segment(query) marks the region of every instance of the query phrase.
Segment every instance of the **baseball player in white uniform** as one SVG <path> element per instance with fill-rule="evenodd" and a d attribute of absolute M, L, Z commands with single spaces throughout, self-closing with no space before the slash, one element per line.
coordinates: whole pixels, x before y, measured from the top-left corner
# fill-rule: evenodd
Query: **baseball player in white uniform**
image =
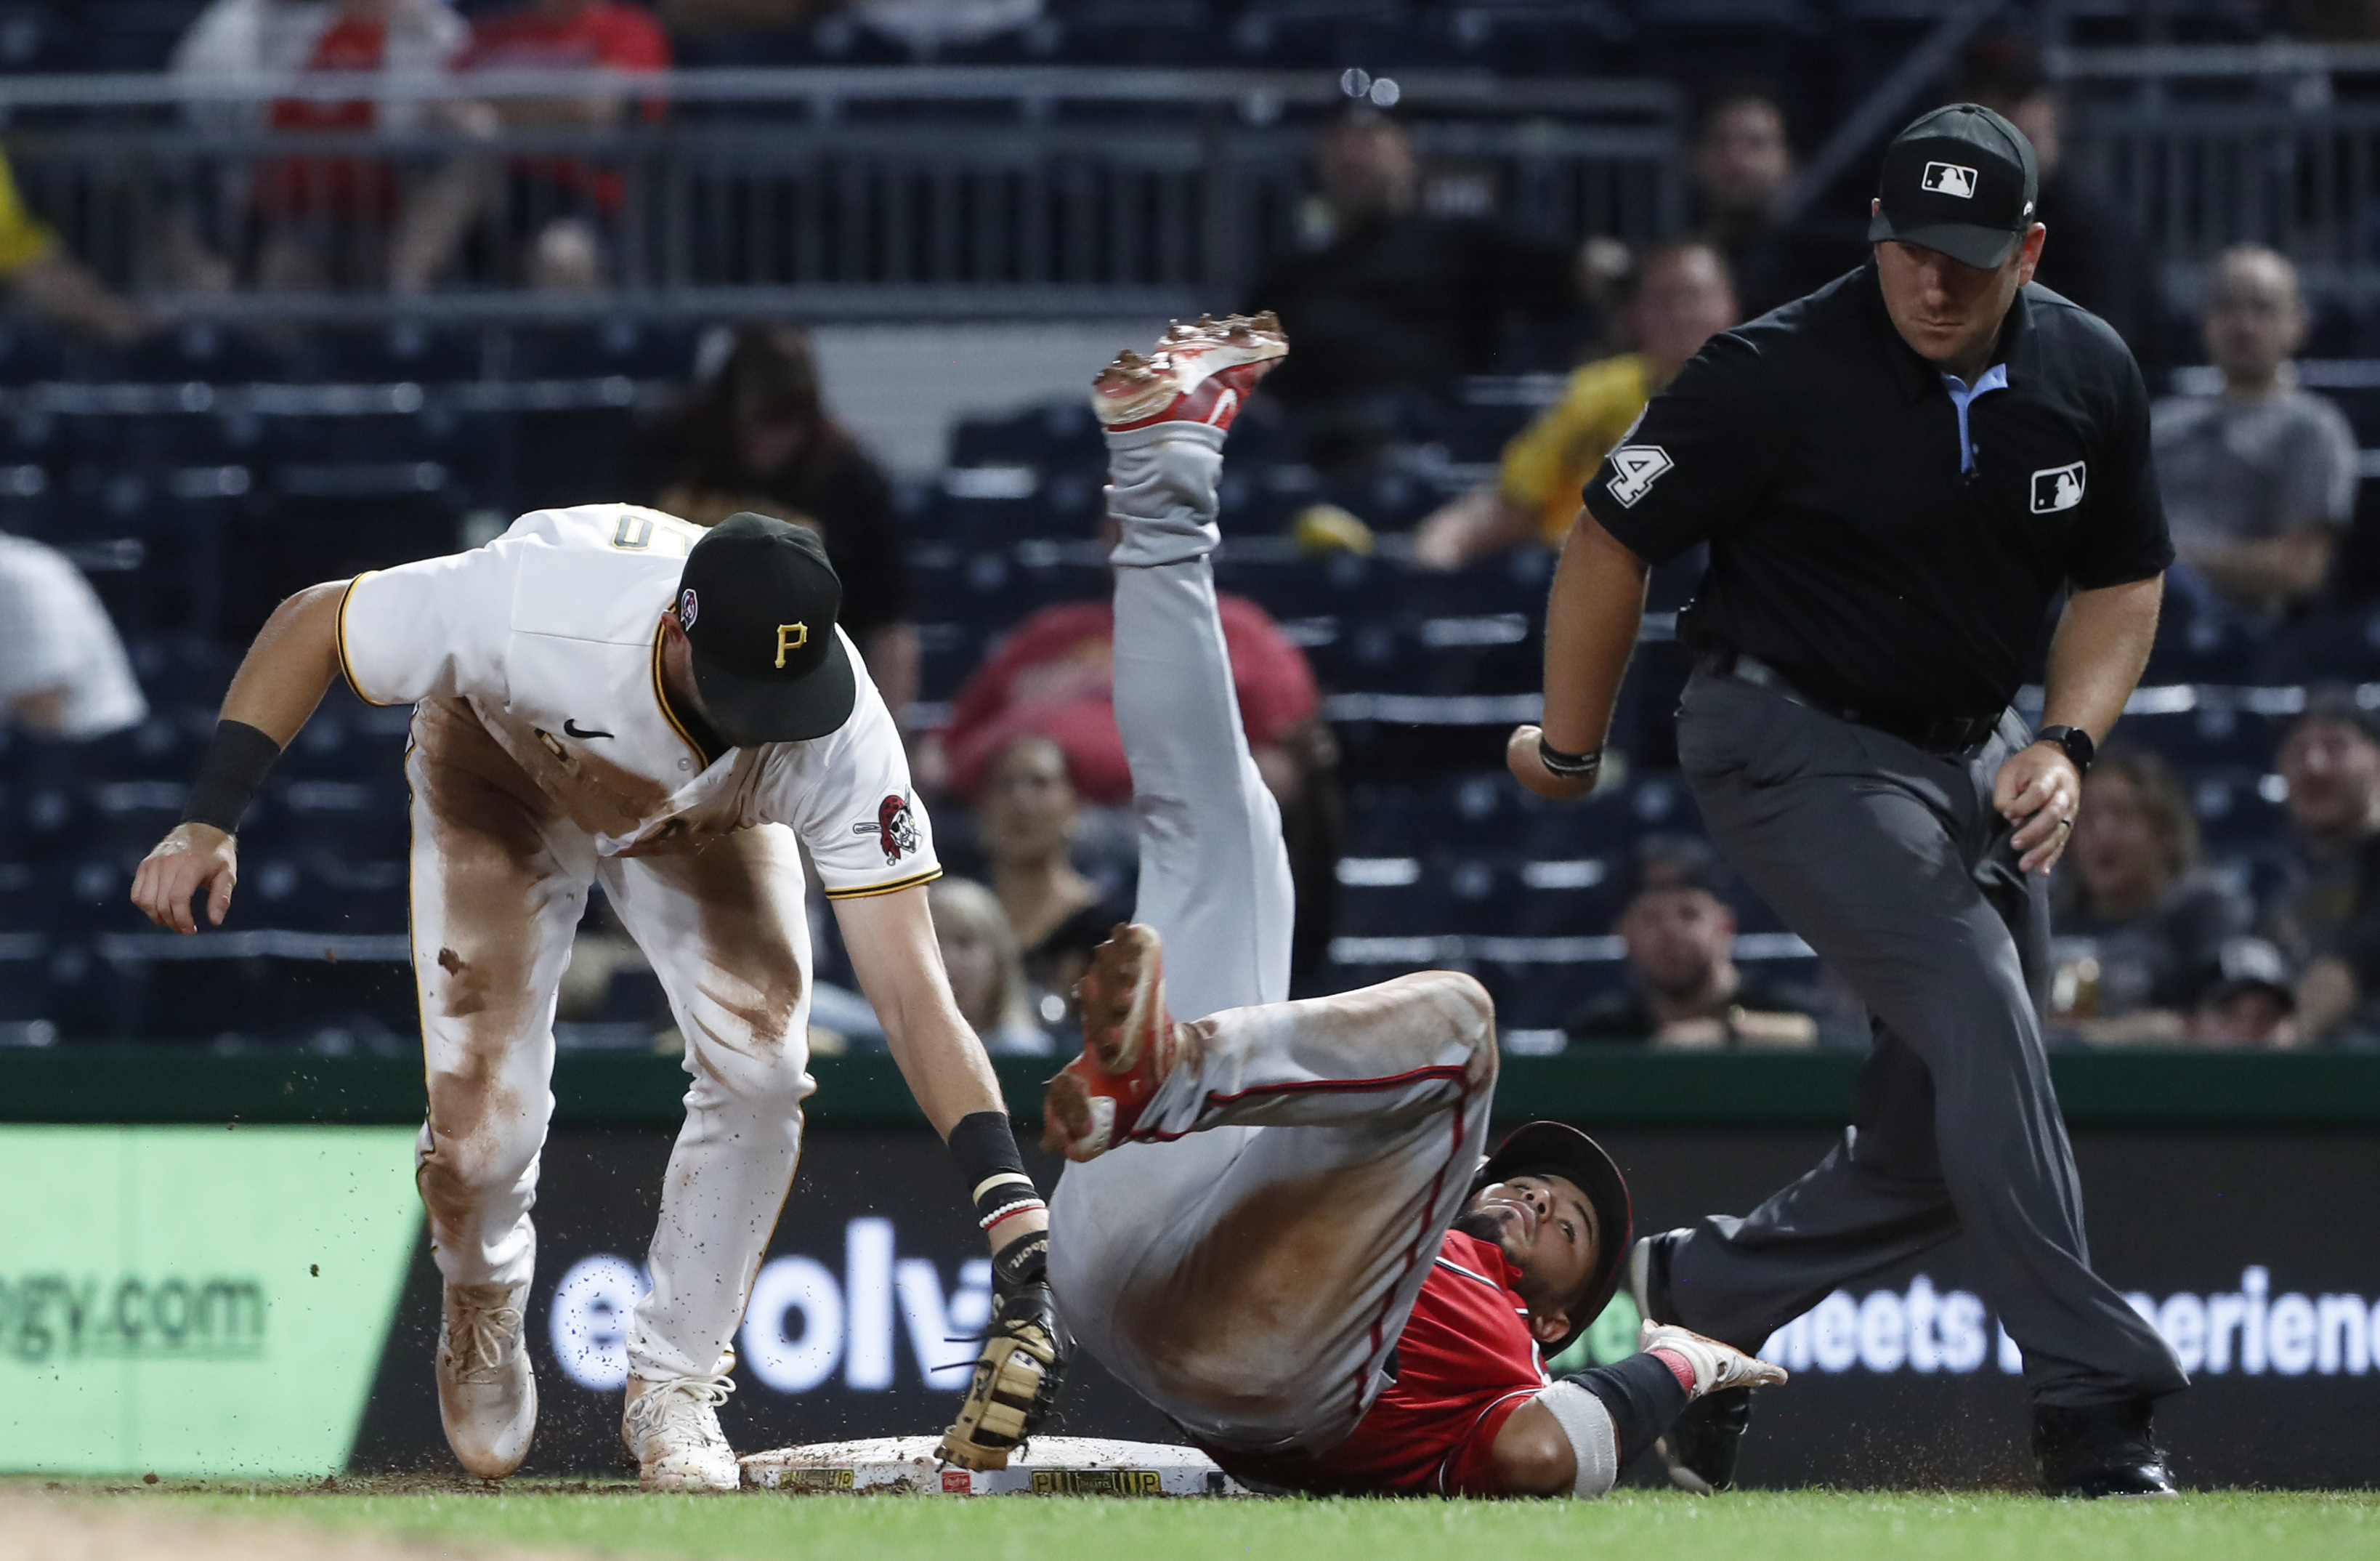
<path fill-rule="evenodd" d="M 272 763 L 338 675 L 371 703 L 411 703 L 412 932 L 430 1096 L 416 1175 L 445 1294 L 435 1372 L 444 1430 L 466 1470 L 492 1480 L 516 1470 L 531 1445 L 537 1399 L 522 1324 L 536 1246 L 530 1213 L 548 1118 L 555 995 L 590 884 L 599 883 L 659 974 L 686 1042 L 686 1117 L 670 1161 L 649 1263 L 653 1287 L 634 1313 L 623 1433 L 648 1489 L 734 1490 L 739 1470 L 715 1415 L 732 1387 L 730 1342 L 796 1166 L 805 1096 L 810 962 L 800 848 L 806 847 L 844 931 L 856 971 L 920 1105 L 958 1157 L 995 1253 L 993 1332 L 945 1451 L 973 1467 L 997 1467 L 1049 1405 L 1060 1367 L 1046 1282 L 1046 1212 L 1017 1153 L 994 1075 L 951 997 L 929 916 L 925 884 L 939 874 L 929 818 L 916 800 L 895 723 L 836 623 L 841 587 L 814 532 L 776 519 L 739 514 L 709 531 L 652 509 L 609 504 L 531 512 L 485 547 L 310 588 L 280 605 L 242 664 L 184 818 L 140 867 L 132 898 L 159 924 L 191 933 L 194 894 L 220 924 L 237 882 L 237 823 Z"/>
<path fill-rule="evenodd" d="M 1782 1380 L 1782 1372 L 1679 1328 L 1647 1328 L 1644 1355 L 1554 1382 L 1541 1364 L 1583 1332 L 1615 1290 L 1630 1238 L 1627 1192 L 1616 1168 L 1583 1133 L 1553 1122 L 1522 1128 L 1483 1165 L 1498 1055 L 1489 998 L 1469 976 L 1428 971 L 1331 998 L 1287 1003 L 1293 886 L 1277 810 L 1251 757 L 1237 710 L 1209 565 L 1224 432 L 1254 383 L 1287 352 L 1277 321 L 1263 315 L 1174 327 L 1151 359 L 1126 352 L 1096 382 L 1091 401 L 1109 433 L 1115 546 L 1115 712 L 1133 776 L 1142 849 L 1136 919 L 1103 945 L 1081 989 L 1087 1049 L 1048 1089 L 1044 1143 L 1073 1159 L 1051 1198 L 1053 1286 L 1082 1344 L 1243 1480 L 1276 1489 L 1595 1495 L 1693 1399 L 1717 1386 Z"/>

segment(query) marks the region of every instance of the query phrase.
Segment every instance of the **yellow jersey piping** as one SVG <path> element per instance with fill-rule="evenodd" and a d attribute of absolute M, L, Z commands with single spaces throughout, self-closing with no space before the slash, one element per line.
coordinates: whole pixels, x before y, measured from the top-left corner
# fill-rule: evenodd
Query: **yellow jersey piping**
<path fill-rule="evenodd" d="M 340 672 L 353 692 L 365 703 L 384 708 L 384 702 L 374 700 L 363 689 L 354 671 L 347 649 L 346 628 L 346 616 L 354 589 L 376 571 L 365 571 L 352 578 L 343 591 L 334 618 L 334 635 L 335 650 Z"/>
<path fill-rule="evenodd" d="M 937 866 L 912 876 L 888 883 L 842 890 L 825 889 L 825 897 L 831 900 L 853 899 L 888 895 L 931 882 L 942 875 L 942 869 Z"/>
<path fill-rule="evenodd" d="M 657 626 L 654 636 L 650 665 L 652 686 L 658 706 L 672 729 L 694 754 L 703 769 L 707 769 L 713 760 L 694 738 L 676 715 L 668 700 L 662 677 L 663 631 Z"/>

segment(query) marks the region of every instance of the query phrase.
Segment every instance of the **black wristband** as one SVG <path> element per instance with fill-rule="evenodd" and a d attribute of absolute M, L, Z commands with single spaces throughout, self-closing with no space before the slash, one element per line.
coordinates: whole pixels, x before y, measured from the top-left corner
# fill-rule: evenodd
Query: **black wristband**
<path fill-rule="evenodd" d="M 1666 1432 L 1689 1404 L 1688 1395 L 1668 1365 L 1649 1353 L 1638 1353 L 1609 1365 L 1593 1367 L 1564 1379 L 1583 1386 L 1601 1402 L 1613 1421 L 1619 1465 L 1623 1470 Z"/>
<path fill-rule="evenodd" d="M 997 1226 L 1003 1221 L 1031 1211 L 1046 1210 L 1046 1204 L 1025 1168 L 1008 1116 L 999 1111 L 984 1111 L 964 1116 L 949 1135 L 948 1145 L 967 1181 L 980 1227 L 998 1241 Z M 1006 1267 L 1033 1272 L 998 1275 L 1011 1285 L 1037 1280 L 1046 1263 L 1047 1238 L 1013 1243 L 1000 1254 Z M 1017 1262 L 1005 1262 L 1014 1254 Z"/>
<path fill-rule="evenodd" d="M 1560 778 L 1569 779 L 1589 778 L 1598 774 L 1603 760 L 1601 750 L 1581 754 L 1574 754 L 1554 748 L 1541 734 L 1538 750 L 1539 759 L 1548 772 Z"/>
<path fill-rule="evenodd" d="M 190 789 L 180 821 L 203 823 L 234 834 L 282 750 L 263 730 L 240 721 L 220 720 Z"/>

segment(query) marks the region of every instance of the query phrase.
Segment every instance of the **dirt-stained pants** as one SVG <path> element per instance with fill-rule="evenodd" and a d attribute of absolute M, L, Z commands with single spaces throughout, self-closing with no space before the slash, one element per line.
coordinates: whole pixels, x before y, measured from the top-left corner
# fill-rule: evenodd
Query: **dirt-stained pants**
<path fill-rule="evenodd" d="M 1135 784 L 1143 862 L 1135 918 L 1161 934 L 1170 1003 L 1177 1017 L 1203 1016 L 1193 1054 L 1142 1115 L 1134 1140 L 1064 1173 L 1052 1198 L 1051 1275 L 1069 1325 L 1110 1371 L 1196 1436 L 1257 1452 L 1321 1452 L 1345 1436 L 1386 1382 L 1381 1371 L 1483 1151 L 1498 1055 L 1488 998 L 1470 977 L 1435 971 L 1329 998 L 1285 1004 L 1293 899 L 1277 808 L 1256 770 L 1239 717 L 1209 566 L 1221 435 L 1209 427 L 1164 425 L 1111 436 L 1110 506 L 1123 529 L 1116 555 L 1115 708 Z"/>
<path fill-rule="evenodd" d="M 600 881 L 627 930 L 653 964 L 686 1042 L 686 1116 L 667 1168 L 658 1227 L 647 1259 L 653 1288 L 638 1307 L 628 1347 L 633 1373 L 650 1380 L 718 1371 L 787 1191 L 799 1152 L 802 1101 L 815 1088 L 806 1070 L 809 951 L 797 845 L 779 824 L 701 837 L 683 849 L 630 858 L 599 858 L 589 835 L 560 812 L 461 701 L 433 701 L 418 707 L 407 770 L 412 791 L 412 943 L 421 1007 L 430 1110 L 419 1141 L 417 1180 L 430 1215 L 434 1261 L 448 1283 L 526 1283 L 533 1274 L 537 1165 L 552 1104 L 553 1006 L 589 884 Z"/>

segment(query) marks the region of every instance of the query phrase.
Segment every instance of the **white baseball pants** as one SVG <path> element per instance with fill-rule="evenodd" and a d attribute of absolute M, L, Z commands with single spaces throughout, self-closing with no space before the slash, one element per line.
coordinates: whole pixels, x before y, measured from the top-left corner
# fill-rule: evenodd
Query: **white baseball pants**
<path fill-rule="evenodd" d="M 430 1218 L 434 1261 L 447 1283 L 527 1283 L 534 1271 L 537 1166 L 551 1112 L 554 1000 L 590 883 L 601 882 L 630 933 L 654 965 L 686 1042 L 686 1116 L 669 1162 L 649 1265 L 653 1287 L 637 1309 L 628 1348 L 632 1372 L 649 1381 L 719 1371 L 795 1172 L 801 1140 L 801 1102 L 815 1087 L 807 1071 L 809 950 L 801 865 L 794 834 L 780 824 L 687 838 L 683 847 L 630 858 L 599 858 L 589 835 L 561 812 L 461 701 L 437 700 L 417 706 L 407 771 L 412 793 L 412 939 L 425 1047 L 430 1111 L 419 1140 L 416 1178 Z"/>
<path fill-rule="evenodd" d="M 1167 424 L 1110 436 L 1110 506 L 1123 530 L 1115 562 L 1115 701 L 1142 833 L 1137 919 L 1160 933 L 1172 1011 L 1201 1019 L 1189 1055 L 1143 1113 L 1133 1140 L 1064 1172 L 1052 1197 L 1051 1275 L 1067 1323 L 1107 1368 L 1196 1436 L 1257 1453 L 1318 1454 L 1345 1436 L 1386 1383 L 1382 1369 L 1484 1151 L 1498 1057 L 1489 1003 L 1475 981 L 1446 971 L 1411 976 L 1340 996 L 1286 1004 L 1293 891 L 1276 805 L 1255 767 L 1240 721 L 1209 565 L 1222 434 L 1212 427 Z"/>

